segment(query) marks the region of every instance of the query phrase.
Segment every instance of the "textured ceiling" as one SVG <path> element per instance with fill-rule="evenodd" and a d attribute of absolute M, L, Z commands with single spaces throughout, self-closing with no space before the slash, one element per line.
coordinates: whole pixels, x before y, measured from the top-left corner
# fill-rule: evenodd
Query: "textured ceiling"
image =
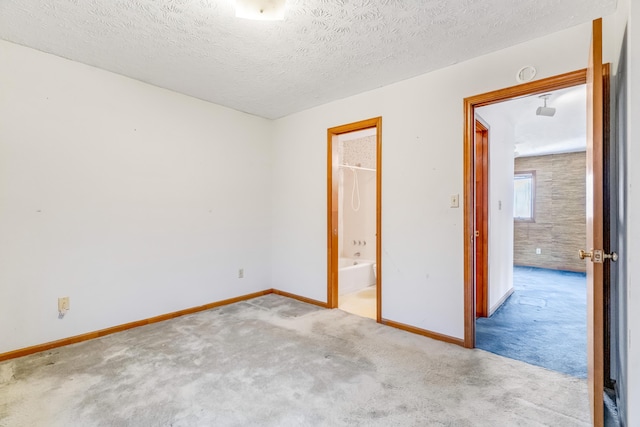
<path fill-rule="evenodd" d="M 543 105 L 543 101 L 536 95 L 512 100 L 494 104 L 476 109 L 477 114 L 481 117 L 493 117 L 500 115 L 514 126 L 514 153 L 516 157 L 521 157 L 581 151 L 586 150 L 586 131 L 587 127 L 586 98 L 586 85 L 581 85 L 551 92 L 547 102 L 548 107 L 556 108 L 556 113 L 553 117 L 537 116 L 536 109 Z"/>
<path fill-rule="evenodd" d="M 252 21 L 235 18 L 234 0 L 0 0 L 0 38 L 124 75 L 162 87 L 267 118 L 277 118 L 318 105 L 382 86 L 591 20 L 613 12 L 617 0 L 287 0 L 286 19 L 277 22 Z"/>

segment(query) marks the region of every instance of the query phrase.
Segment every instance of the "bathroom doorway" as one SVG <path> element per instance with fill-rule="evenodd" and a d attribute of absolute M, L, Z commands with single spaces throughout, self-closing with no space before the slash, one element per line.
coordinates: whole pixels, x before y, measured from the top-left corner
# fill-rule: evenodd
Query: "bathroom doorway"
<path fill-rule="evenodd" d="M 339 308 L 350 313 L 380 321 L 381 317 L 380 256 L 380 187 L 381 117 L 328 129 L 328 300 L 330 308 Z"/>

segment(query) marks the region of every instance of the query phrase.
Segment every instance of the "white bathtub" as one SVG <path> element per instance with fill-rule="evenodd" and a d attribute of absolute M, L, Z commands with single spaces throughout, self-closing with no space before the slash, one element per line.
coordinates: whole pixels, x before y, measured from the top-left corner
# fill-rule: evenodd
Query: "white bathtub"
<path fill-rule="evenodd" d="M 375 284 L 376 283 L 373 268 L 374 261 L 370 260 L 355 258 L 339 258 L 339 270 L 338 274 L 339 286 L 339 295 L 351 293 Z"/>

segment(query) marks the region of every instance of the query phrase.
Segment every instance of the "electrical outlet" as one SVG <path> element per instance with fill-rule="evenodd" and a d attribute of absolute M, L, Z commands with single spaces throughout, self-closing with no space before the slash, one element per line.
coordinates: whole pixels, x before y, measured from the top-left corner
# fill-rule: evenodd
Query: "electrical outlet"
<path fill-rule="evenodd" d="M 536 254 L 539 255 L 541 254 L 541 248 L 536 248 Z"/>
<path fill-rule="evenodd" d="M 69 297 L 62 297 L 58 298 L 58 310 L 60 313 L 64 313 L 70 309 L 70 306 Z"/>
<path fill-rule="evenodd" d="M 241 267 L 238 271 L 238 278 L 243 278 L 244 276 L 244 269 L 242 268 Z"/>

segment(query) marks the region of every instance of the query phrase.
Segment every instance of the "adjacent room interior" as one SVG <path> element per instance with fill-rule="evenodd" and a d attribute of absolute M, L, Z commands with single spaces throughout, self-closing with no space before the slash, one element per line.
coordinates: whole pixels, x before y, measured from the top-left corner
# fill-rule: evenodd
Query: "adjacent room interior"
<path fill-rule="evenodd" d="M 377 319 L 377 299 L 376 281 L 377 271 L 376 258 L 376 218 L 376 182 L 377 148 L 376 127 L 364 130 L 346 133 L 338 136 L 338 204 L 339 268 L 338 272 L 339 308 L 347 312 L 372 319 Z"/>
<path fill-rule="evenodd" d="M 586 165 L 585 151 L 586 143 L 586 93 L 584 84 L 499 103 L 477 109 L 476 113 L 488 130 L 491 163 L 489 175 L 493 180 L 489 190 L 489 245 L 490 259 L 488 283 L 490 302 L 488 315 L 478 317 L 476 328 L 477 347 L 502 355 L 582 378 L 587 377 L 586 338 L 586 303 L 585 260 L 579 258 L 576 249 L 585 241 Z M 513 165 L 501 160 L 512 153 Z M 512 181 L 496 178 L 511 175 Z M 492 258 L 492 251 L 500 256 Z"/>

